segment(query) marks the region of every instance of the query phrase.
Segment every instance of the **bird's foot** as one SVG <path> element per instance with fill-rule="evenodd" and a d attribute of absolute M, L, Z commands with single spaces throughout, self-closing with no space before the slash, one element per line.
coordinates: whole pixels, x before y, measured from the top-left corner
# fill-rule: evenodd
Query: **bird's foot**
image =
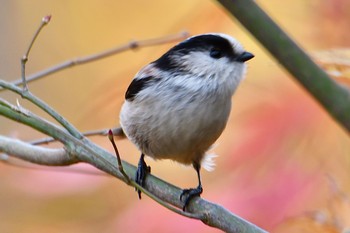
<path fill-rule="evenodd" d="M 151 172 L 151 167 L 146 164 L 144 160 L 144 155 L 141 155 L 141 157 L 139 161 L 137 170 L 135 178 L 135 182 L 141 186 L 143 187 L 145 183 L 145 181 L 147 174 Z M 141 192 L 139 189 L 135 188 L 136 192 L 137 191 L 139 199 L 141 199 Z"/>
<path fill-rule="evenodd" d="M 180 200 L 182 201 L 182 199 L 185 195 L 183 210 L 184 212 L 186 208 L 191 200 L 195 197 L 200 196 L 200 195 L 203 191 L 203 189 L 201 185 L 200 184 L 197 188 L 185 189 L 182 192 L 180 196 Z"/>

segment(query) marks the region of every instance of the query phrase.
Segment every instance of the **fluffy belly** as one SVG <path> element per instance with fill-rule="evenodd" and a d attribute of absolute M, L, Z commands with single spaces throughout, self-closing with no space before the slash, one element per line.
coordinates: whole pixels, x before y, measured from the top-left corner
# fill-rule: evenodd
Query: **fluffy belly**
<path fill-rule="evenodd" d="M 193 106 L 189 105 L 185 107 L 182 106 L 169 108 L 165 106 L 158 106 L 157 108 L 150 106 L 145 107 L 141 105 L 133 106 L 133 102 L 125 102 L 122 108 L 120 119 L 122 128 L 127 136 L 143 153 L 156 159 L 171 159 L 184 164 L 190 164 L 195 161 L 200 162 L 208 149 L 216 140 L 220 135 L 225 127 L 229 113 L 231 104 L 229 100 L 228 103 L 217 103 L 210 106 Z"/>

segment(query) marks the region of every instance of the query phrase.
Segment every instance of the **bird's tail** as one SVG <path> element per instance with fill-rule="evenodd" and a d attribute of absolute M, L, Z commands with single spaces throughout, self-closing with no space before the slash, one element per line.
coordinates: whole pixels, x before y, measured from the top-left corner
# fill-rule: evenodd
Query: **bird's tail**
<path fill-rule="evenodd" d="M 216 165 L 214 160 L 217 156 L 216 154 L 210 153 L 206 153 L 201 163 L 201 166 L 206 170 L 210 172 L 214 170 Z"/>

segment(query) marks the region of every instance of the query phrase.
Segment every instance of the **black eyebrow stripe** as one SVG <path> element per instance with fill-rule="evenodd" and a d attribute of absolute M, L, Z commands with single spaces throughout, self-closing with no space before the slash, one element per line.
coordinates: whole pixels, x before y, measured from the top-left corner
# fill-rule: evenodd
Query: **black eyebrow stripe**
<path fill-rule="evenodd" d="M 161 70 L 172 72 L 180 72 L 182 67 L 178 62 L 176 63 L 172 57 L 175 55 L 181 56 L 195 51 L 207 51 L 209 52 L 211 48 L 215 48 L 221 51 L 226 58 L 227 56 L 230 60 L 234 60 L 238 56 L 232 47 L 232 46 L 228 40 L 219 36 L 215 35 L 207 34 L 209 35 L 201 35 L 190 38 L 178 44 L 165 53 L 165 54 L 153 62 L 154 65 Z"/>

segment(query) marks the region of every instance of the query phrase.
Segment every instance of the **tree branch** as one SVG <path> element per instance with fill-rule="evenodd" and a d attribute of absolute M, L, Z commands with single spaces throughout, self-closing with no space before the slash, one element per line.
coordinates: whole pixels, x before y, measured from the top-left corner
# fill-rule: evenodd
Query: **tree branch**
<path fill-rule="evenodd" d="M 36 164 L 52 166 L 64 166 L 73 164 L 78 162 L 78 160 L 70 155 L 63 149 L 55 149 L 45 148 L 37 146 L 34 146 L 16 139 L 13 139 L 6 137 L 0 135 L 0 151 L 26 161 L 31 162 Z"/>
<path fill-rule="evenodd" d="M 295 80 L 299 82 L 325 109 L 343 128 L 350 132 L 350 90 L 329 77 L 326 72 L 314 63 L 310 58 L 253 0 L 218 0 L 219 3 L 223 5 L 226 10 L 240 21 L 275 58 L 288 72 L 294 76 Z"/>

